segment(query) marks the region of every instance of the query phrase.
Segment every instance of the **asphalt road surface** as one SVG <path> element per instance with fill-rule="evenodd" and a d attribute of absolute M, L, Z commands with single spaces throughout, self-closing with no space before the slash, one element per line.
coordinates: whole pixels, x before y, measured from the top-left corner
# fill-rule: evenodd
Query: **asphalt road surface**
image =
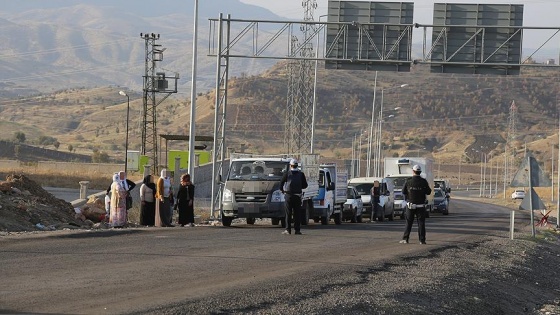
<path fill-rule="evenodd" d="M 466 243 L 480 236 L 507 232 L 509 228 L 509 210 L 499 207 L 452 199 L 449 216 L 434 214 L 427 221 L 427 245 L 417 244 L 416 224 L 411 235 L 411 244 L 397 244 L 402 236 L 404 221 L 369 223 L 347 223 L 337 226 L 332 222 L 327 226 L 311 223 L 302 229 L 303 235 L 281 235 L 282 229 L 259 221 L 253 226 L 240 223 L 230 227 L 212 226 L 124 229 L 97 231 L 65 231 L 5 236 L 0 238 L 0 313 L 53 313 L 70 314 L 161 313 L 213 297 L 224 297 L 224 305 L 206 305 L 204 309 L 185 309 L 182 313 L 227 313 L 266 312 L 268 306 L 257 303 L 263 290 L 274 290 L 276 282 L 286 288 L 303 280 L 313 286 L 313 279 L 322 279 L 334 287 L 343 277 L 351 277 L 347 272 L 366 272 L 400 258 L 422 255 L 459 243 Z M 249 308 L 227 308 L 227 299 L 234 297 L 239 291 L 257 301 Z M 318 308 L 307 313 L 320 312 Z M 296 301 L 303 297 L 293 296 Z"/>

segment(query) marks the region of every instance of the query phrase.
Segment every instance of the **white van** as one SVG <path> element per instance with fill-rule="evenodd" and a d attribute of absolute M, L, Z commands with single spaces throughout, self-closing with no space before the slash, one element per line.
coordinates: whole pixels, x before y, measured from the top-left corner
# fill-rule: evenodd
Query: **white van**
<path fill-rule="evenodd" d="M 382 215 L 378 217 L 378 221 L 383 221 L 387 217 L 390 221 L 394 220 L 394 214 L 392 190 L 393 190 L 392 181 L 388 181 L 386 178 L 376 177 L 357 177 L 349 180 L 348 185 L 356 188 L 361 197 L 363 204 L 363 217 L 371 217 L 372 212 L 371 193 L 371 189 L 377 180 L 380 184 L 380 197 L 379 208 L 381 211 Z"/>

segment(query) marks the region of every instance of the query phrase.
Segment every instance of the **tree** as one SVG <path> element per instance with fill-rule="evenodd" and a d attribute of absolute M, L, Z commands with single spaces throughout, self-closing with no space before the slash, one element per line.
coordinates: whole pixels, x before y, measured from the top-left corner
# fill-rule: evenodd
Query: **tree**
<path fill-rule="evenodd" d="M 57 151 L 59 149 L 60 143 L 57 141 L 56 140 L 53 144 L 53 145 Z"/>
<path fill-rule="evenodd" d="M 67 148 L 69 152 L 71 152 L 75 149 L 74 148 L 72 144 L 68 144 Z"/>
<path fill-rule="evenodd" d="M 26 140 L 26 135 L 22 132 L 16 132 L 14 135 L 15 138 L 17 142 L 22 143 L 24 143 Z"/>
<path fill-rule="evenodd" d="M 94 150 L 92 157 L 92 161 L 95 163 L 107 163 L 111 160 L 106 152 L 102 152 L 98 150 Z"/>

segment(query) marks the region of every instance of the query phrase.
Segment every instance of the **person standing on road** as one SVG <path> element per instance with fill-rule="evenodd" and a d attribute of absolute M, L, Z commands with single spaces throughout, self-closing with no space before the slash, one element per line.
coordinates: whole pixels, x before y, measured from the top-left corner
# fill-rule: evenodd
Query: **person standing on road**
<path fill-rule="evenodd" d="M 195 187 L 191 181 L 190 174 L 183 174 L 181 177 L 180 187 L 179 188 L 176 197 L 176 205 L 175 205 L 178 210 L 179 217 L 178 218 L 178 222 L 182 227 L 187 226 L 194 227 L 194 191 Z"/>
<path fill-rule="evenodd" d="M 380 222 L 381 221 L 383 220 L 379 218 L 379 213 L 380 191 L 380 185 L 379 181 L 375 180 L 370 193 L 370 199 L 372 207 L 371 218 L 370 222 L 374 222 L 377 218 Z"/>
<path fill-rule="evenodd" d="M 426 196 L 431 194 L 431 189 L 426 179 L 425 179 L 420 176 L 421 172 L 421 167 L 418 165 L 413 165 L 413 176 L 406 181 L 403 187 L 402 191 L 407 201 L 406 218 L 406 228 L 402 239 L 399 243 L 408 243 L 410 234 L 414 220 L 415 215 L 418 223 L 418 230 L 419 240 L 421 244 L 426 244 L 426 232 L 425 228 L 426 208 L 427 201 Z"/>
<path fill-rule="evenodd" d="M 156 186 L 156 206 L 155 225 L 159 227 L 173 227 L 172 222 L 172 211 L 170 199 L 171 199 L 173 195 L 171 181 L 168 175 L 167 169 L 162 169 L 160 178 L 158 180 Z"/>
<path fill-rule="evenodd" d="M 298 161 L 295 159 L 291 159 L 290 164 L 290 170 L 283 175 L 280 184 L 280 188 L 285 197 L 285 201 L 286 213 L 285 218 L 286 230 L 281 234 L 291 234 L 292 215 L 293 217 L 295 234 L 301 234 L 300 228 L 301 224 L 301 218 L 302 190 L 307 188 L 308 184 L 306 180 L 305 174 L 298 169 Z"/>
<path fill-rule="evenodd" d="M 121 228 L 125 226 L 127 222 L 126 203 L 126 197 L 128 193 L 120 178 L 117 172 L 113 177 L 113 182 L 110 190 L 111 194 L 110 211 L 110 216 L 109 223 L 111 227 L 116 228 Z"/>
<path fill-rule="evenodd" d="M 152 179 L 152 175 L 145 176 L 142 184 L 140 188 L 140 199 L 141 203 L 140 212 L 140 225 L 151 226 L 155 226 L 155 199 L 156 187 Z"/>

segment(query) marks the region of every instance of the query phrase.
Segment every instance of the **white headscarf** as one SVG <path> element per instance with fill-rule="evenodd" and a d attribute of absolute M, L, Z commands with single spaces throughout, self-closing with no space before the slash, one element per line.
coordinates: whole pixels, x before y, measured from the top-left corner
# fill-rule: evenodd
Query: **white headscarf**
<path fill-rule="evenodd" d="M 167 177 L 167 169 L 162 169 L 161 171 L 161 175 L 160 177 L 164 179 L 168 178 Z"/>

